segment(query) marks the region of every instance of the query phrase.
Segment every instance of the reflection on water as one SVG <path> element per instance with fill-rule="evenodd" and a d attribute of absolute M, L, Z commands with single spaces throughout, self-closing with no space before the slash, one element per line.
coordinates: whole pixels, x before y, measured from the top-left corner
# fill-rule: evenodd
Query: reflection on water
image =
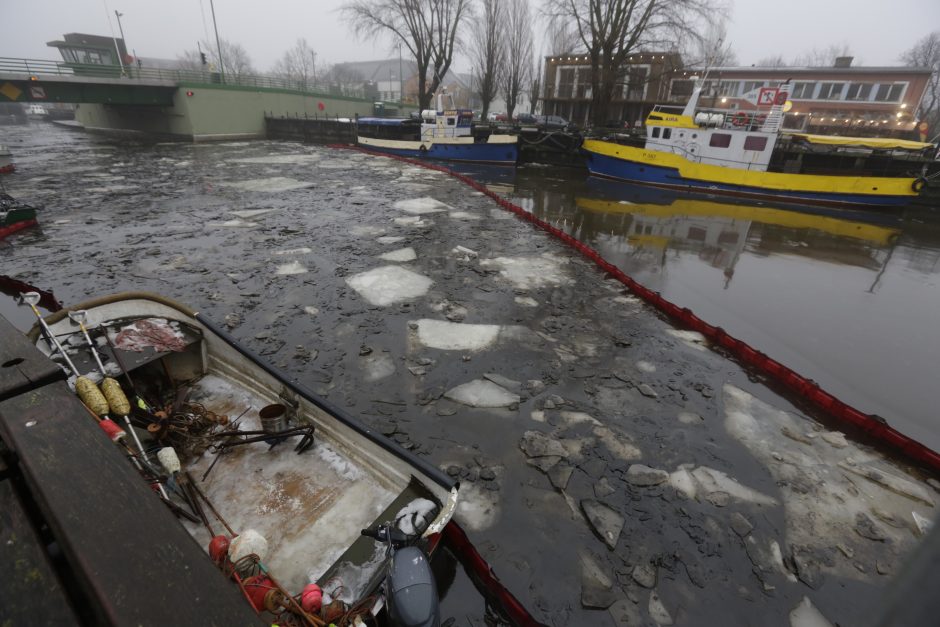
<path fill-rule="evenodd" d="M 936 417 L 934 395 L 936 364 L 940 351 L 935 312 L 940 311 L 940 216 L 928 209 L 893 213 L 736 203 L 713 197 L 681 195 L 650 188 L 586 177 L 580 172 L 548 168 L 520 168 L 514 177 L 504 169 L 473 168 L 472 175 L 535 214 L 587 244 L 637 280 L 788 365 L 851 404 L 886 418 L 893 426 L 935 448 L 940 448 L 940 418 Z"/>

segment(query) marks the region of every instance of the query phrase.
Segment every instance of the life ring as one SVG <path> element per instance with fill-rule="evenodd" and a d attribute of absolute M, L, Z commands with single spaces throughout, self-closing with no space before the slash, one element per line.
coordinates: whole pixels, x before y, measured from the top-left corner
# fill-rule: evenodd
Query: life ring
<path fill-rule="evenodd" d="M 737 112 L 732 119 L 732 124 L 739 127 L 747 124 L 748 117 L 746 113 L 742 112 Z"/>
<path fill-rule="evenodd" d="M 928 185 L 928 181 L 923 177 L 919 177 L 911 183 L 911 188 L 915 193 L 919 193 L 925 189 Z"/>

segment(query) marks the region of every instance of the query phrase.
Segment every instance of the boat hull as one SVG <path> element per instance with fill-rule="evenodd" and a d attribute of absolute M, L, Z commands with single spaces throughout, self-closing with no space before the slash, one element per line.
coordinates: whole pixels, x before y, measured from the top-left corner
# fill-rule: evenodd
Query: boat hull
<path fill-rule="evenodd" d="M 457 141 L 448 142 L 434 141 L 414 141 L 379 139 L 359 137 L 358 144 L 369 149 L 404 157 L 421 159 L 503 165 L 515 165 L 518 159 L 518 145 L 514 137 L 512 142 L 506 141 L 489 142 Z"/>
<path fill-rule="evenodd" d="M 691 162 L 683 157 L 669 153 L 626 146 L 595 140 L 587 140 L 582 147 L 587 156 L 588 169 L 592 175 L 665 188 L 758 199 L 771 201 L 778 200 L 819 205 L 888 207 L 905 205 L 918 195 L 913 190 L 915 178 L 892 178 L 812 175 L 749 171 Z"/>

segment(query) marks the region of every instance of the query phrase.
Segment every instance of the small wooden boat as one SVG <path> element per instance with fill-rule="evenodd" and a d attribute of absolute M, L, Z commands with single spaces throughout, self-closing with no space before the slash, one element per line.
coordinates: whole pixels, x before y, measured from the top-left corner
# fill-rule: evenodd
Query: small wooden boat
<path fill-rule="evenodd" d="M 730 112 L 700 109 L 698 105 L 702 87 L 697 86 L 685 107 L 655 106 L 646 119 L 646 134 L 642 147 L 595 139 L 586 140 L 582 146 L 591 175 L 665 188 L 766 200 L 837 206 L 903 206 L 916 197 L 927 186 L 926 167 L 936 148 L 931 144 L 891 138 L 833 137 L 782 132 L 781 125 L 790 90 L 789 82 L 774 88 L 761 88 L 757 102 L 766 103 L 764 110 Z"/>
<path fill-rule="evenodd" d="M 114 408 L 110 394 L 103 409 L 93 409 L 103 429 L 112 433 L 121 420 L 133 437 L 122 440 L 141 473 L 158 490 L 166 493 L 165 500 L 223 571 L 239 583 L 255 610 L 268 620 L 282 624 L 348 624 L 381 608 L 384 547 L 359 532 L 386 522 L 421 538 L 438 538 L 455 511 L 458 495 L 457 483 L 440 470 L 398 446 L 256 357 L 203 315 L 158 295 L 134 292 L 91 300 L 45 317 L 49 332 L 35 327 L 29 337 L 42 352 L 84 376 L 99 370 L 118 380 L 131 408 Z M 317 586 L 324 599 L 315 608 L 305 604 L 310 586 Z"/>
<path fill-rule="evenodd" d="M 365 148 L 405 157 L 462 162 L 507 165 L 515 165 L 518 159 L 518 137 L 499 133 L 475 136 L 472 131 L 472 111 L 465 109 L 457 109 L 451 96 L 449 106 L 444 105 L 444 97 L 450 94 L 438 94 L 437 108 L 423 111 L 420 119 L 409 119 L 364 117 L 357 120 L 357 143 Z"/>
<path fill-rule="evenodd" d="M 18 231 L 36 225 L 36 209 L 30 206 L 16 200 L 4 192 L 0 192 L 0 239 Z"/>

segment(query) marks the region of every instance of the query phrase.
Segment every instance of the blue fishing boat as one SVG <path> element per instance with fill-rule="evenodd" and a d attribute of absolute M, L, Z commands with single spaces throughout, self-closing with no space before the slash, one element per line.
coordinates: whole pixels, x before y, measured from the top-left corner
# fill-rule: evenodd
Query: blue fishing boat
<path fill-rule="evenodd" d="M 444 106 L 444 97 L 450 94 L 438 94 L 437 109 L 423 110 L 420 119 L 380 118 L 376 117 L 358 118 L 357 143 L 361 146 L 378 151 L 411 158 L 507 165 L 514 165 L 518 158 L 518 138 L 512 135 L 502 134 L 474 135 L 472 127 L 472 110 L 455 108 L 451 96 L 449 106 Z"/>
<path fill-rule="evenodd" d="M 926 186 L 925 167 L 936 147 L 931 144 L 893 138 L 837 137 L 784 132 L 781 127 L 789 92 L 789 82 L 774 88 L 761 88 L 756 101 L 765 105 L 752 111 L 711 111 L 698 108 L 701 83 L 697 86 L 684 108 L 658 106 L 647 116 L 645 141 L 641 147 L 602 140 L 586 140 L 582 146 L 592 175 L 666 188 L 766 200 L 831 205 L 902 206 L 918 195 Z"/>

